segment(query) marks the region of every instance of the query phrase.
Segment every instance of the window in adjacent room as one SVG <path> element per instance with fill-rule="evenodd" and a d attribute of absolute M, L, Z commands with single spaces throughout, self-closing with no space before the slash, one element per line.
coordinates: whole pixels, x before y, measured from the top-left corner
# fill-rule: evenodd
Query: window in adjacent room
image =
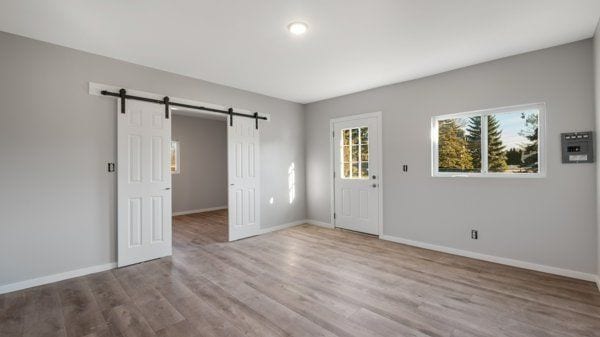
<path fill-rule="evenodd" d="M 172 174 L 176 174 L 180 173 L 180 145 L 178 141 L 171 141 L 170 156 L 171 160 L 170 169 L 171 167 L 171 172 Z"/>
<path fill-rule="evenodd" d="M 520 106 L 432 117 L 432 175 L 441 177 L 450 176 L 514 177 L 542 177 L 545 173 L 543 150 L 544 146 L 544 127 L 545 109 L 544 104 L 531 104 Z"/>

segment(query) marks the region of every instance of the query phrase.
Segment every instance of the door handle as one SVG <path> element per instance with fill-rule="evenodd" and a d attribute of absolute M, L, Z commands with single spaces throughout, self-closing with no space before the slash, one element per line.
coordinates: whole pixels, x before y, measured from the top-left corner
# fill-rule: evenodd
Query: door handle
<path fill-rule="evenodd" d="M 168 187 L 163 190 L 168 190 L 172 189 Z"/>
<path fill-rule="evenodd" d="M 375 183 L 373 183 L 372 186 L 373 188 L 377 188 L 379 186 Z"/>

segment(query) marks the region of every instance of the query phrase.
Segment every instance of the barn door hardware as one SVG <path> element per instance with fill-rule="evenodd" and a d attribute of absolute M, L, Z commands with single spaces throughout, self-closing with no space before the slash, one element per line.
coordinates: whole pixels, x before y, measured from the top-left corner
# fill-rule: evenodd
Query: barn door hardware
<path fill-rule="evenodd" d="M 170 100 L 168 96 L 165 96 L 163 99 L 163 100 L 165 107 L 165 118 L 168 119 L 169 119 L 169 112 L 170 106 L 169 108 L 170 102 Z"/>
<path fill-rule="evenodd" d="M 162 100 L 131 95 L 128 95 L 125 89 L 121 89 L 117 92 L 113 92 L 105 90 L 101 91 L 101 95 L 116 97 L 121 100 L 121 113 L 125 113 L 125 103 L 127 99 L 143 101 L 152 103 L 165 105 L 165 118 L 169 120 L 170 116 L 169 108 L 172 106 L 205 111 L 229 115 L 230 122 L 230 126 L 233 126 L 233 116 L 256 119 L 256 127 L 258 130 L 258 120 L 267 120 L 267 117 L 261 116 L 256 112 L 253 114 L 247 114 L 239 112 L 236 112 L 231 108 L 224 110 L 217 109 L 174 102 L 167 96 L 162 99 Z"/>
<path fill-rule="evenodd" d="M 123 114 L 127 113 L 125 111 L 126 90 L 124 89 L 120 89 L 119 92 L 119 96 L 121 100 L 121 113 Z"/>

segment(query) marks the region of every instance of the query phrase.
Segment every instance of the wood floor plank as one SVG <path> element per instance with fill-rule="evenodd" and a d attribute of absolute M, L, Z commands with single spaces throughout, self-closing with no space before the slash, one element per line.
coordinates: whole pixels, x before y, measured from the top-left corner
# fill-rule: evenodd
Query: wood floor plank
<path fill-rule="evenodd" d="M 205 332 L 199 329 L 187 320 L 183 320 L 181 321 L 169 326 L 162 329 L 157 332 L 157 337 L 179 337 L 184 336 L 213 337 L 214 335 L 209 333 L 205 333 Z"/>
<path fill-rule="evenodd" d="M 28 291 L 11 293 L 0 296 L 0 337 L 6 337 L 21 336 L 23 335 L 25 315 L 25 311 L 30 292 Z"/>
<path fill-rule="evenodd" d="M 68 337 L 75 337 L 84 336 L 92 333 L 103 334 L 109 329 L 93 296 L 91 291 L 88 286 L 85 278 L 77 278 L 60 282 L 56 285 L 60 300 Z"/>
<path fill-rule="evenodd" d="M 105 314 L 107 322 L 109 322 L 111 328 L 115 334 L 119 334 L 125 337 L 151 337 L 156 335 L 149 324 L 142 315 L 137 307 L 132 304 L 123 304 L 111 309 Z"/>
<path fill-rule="evenodd" d="M 155 332 L 168 327 L 184 320 L 184 318 L 164 297 L 159 299 L 156 299 L 136 304 L 140 311 Z"/>
<path fill-rule="evenodd" d="M 95 299 L 98 306 L 101 311 L 105 311 L 124 304 L 132 302 L 130 298 L 125 292 L 112 272 L 106 272 L 91 275 L 86 278 L 86 283 Z"/>
<path fill-rule="evenodd" d="M 31 299 L 26 310 L 26 314 L 24 318 L 24 323 L 23 336 L 28 337 L 51 337 L 55 336 L 66 337 L 67 335 L 64 318 L 62 312 L 60 299 L 57 291 L 55 285 L 48 285 L 32 289 L 31 293 Z"/>
<path fill-rule="evenodd" d="M 0 296 L 0 336 L 122 337 L 135 336 L 187 337 L 192 336 L 220 337 L 256 336 L 325 336 L 503 337 L 543 336 L 548 337 L 600 337 L 600 293 L 593 283 L 466 258 L 380 240 L 375 237 L 346 231 L 303 225 L 234 242 L 227 242 L 227 211 L 217 211 L 175 217 L 173 224 L 174 256 Z"/>

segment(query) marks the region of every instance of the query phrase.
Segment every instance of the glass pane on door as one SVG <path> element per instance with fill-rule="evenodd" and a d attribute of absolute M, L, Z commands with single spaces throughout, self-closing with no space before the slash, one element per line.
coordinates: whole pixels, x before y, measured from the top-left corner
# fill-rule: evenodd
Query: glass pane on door
<path fill-rule="evenodd" d="M 359 127 L 355 128 L 345 129 L 341 130 L 342 141 L 340 142 L 341 160 L 341 179 L 369 179 L 369 156 L 368 133 L 368 127 Z"/>

